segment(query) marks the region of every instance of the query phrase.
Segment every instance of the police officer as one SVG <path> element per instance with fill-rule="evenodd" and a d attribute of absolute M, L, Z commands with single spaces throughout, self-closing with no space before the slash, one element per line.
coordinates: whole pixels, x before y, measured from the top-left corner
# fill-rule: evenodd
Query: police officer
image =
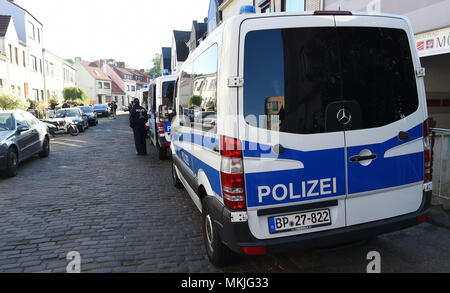
<path fill-rule="evenodd" d="M 145 125 L 148 121 L 147 110 L 139 105 L 140 104 L 139 99 L 134 99 L 132 108 L 130 112 L 129 120 L 130 122 L 130 126 L 133 130 L 137 154 L 143 156 L 147 154 L 146 141 L 146 130 Z"/>

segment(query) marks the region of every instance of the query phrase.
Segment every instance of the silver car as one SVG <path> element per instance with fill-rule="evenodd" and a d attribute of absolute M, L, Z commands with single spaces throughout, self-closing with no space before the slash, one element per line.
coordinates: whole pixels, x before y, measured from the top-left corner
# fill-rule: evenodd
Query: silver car
<path fill-rule="evenodd" d="M 49 156 L 50 150 L 50 139 L 47 126 L 29 113 L 24 111 L 14 110 L 16 111 L 0 111 L 0 172 L 9 177 L 13 177 L 17 175 L 18 165 L 25 160 L 35 155 L 39 155 L 41 158 Z"/>

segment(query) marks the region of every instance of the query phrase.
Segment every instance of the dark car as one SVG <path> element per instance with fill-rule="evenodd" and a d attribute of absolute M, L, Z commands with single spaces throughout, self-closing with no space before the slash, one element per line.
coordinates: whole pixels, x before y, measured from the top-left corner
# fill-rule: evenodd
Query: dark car
<path fill-rule="evenodd" d="M 17 176 L 19 164 L 25 160 L 35 155 L 39 155 L 41 158 L 48 157 L 50 152 L 50 137 L 48 131 L 47 125 L 41 122 L 32 115 L 24 111 L 0 111 L 0 172 L 9 177 Z"/>
<path fill-rule="evenodd" d="M 87 115 L 83 114 L 80 108 L 71 108 L 69 109 L 62 109 L 57 111 L 56 114 L 56 118 L 68 118 L 75 124 L 76 124 L 80 131 L 81 132 L 86 131 L 84 130 L 89 128 L 89 124 Z"/>
<path fill-rule="evenodd" d="M 98 114 L 96 115 L 99 117 L 109 117 L 110 113 L 109 112 L 108 106 L 105 104 L 96 104 L 98 105 L 94 105 L 94 112 Z"/>
<path fill-rule="evenodd" d="M 82 107 L 78 107 L 81 109 L 82 113 L 86 115 L 88 119 L 89 126 L 97 126 L 98 124 L 98 117 L 96 112 L 94 112 L 93 108 L 90 106 L 80 106 Z"/>

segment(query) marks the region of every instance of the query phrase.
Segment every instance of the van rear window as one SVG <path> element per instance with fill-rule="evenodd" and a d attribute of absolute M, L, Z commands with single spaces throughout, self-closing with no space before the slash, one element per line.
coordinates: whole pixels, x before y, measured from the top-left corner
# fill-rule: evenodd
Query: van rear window
<path fill-rule="evenodd" d="M 413 63 L 407 34 L 403 30 L 383 28 L 345 27 L 339 28 L 324 27 L 320 28 L 299 28 L 253 31 L 246 34 L 244 64 L 244 113 L 247 123 L 254 126 L 275 131 L 302 134 L 309 134 L 379 127 L 390 124 L 414 113 L 418 108 L 418 95 Z M 338 123 L 337 114 L 342 109 L 346 109 L 353 117 L 352 123 L 345 125 Z"/>

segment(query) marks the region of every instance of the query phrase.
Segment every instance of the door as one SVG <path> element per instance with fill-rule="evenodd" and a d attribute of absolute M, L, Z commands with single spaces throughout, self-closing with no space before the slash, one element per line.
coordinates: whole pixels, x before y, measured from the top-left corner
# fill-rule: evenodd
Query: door
<path fill-rule="evenodd" d="M 33 130 L 28 124 L 25 117 L 24 116 L 21 112 L 15 112 L 14 115 L 16 122 L 17 129 L 18 127 L 24 126 L 29 128 L 29 130 L 18 133 L 20 132 L 18 132 L 16 136 L 16 142 L 19 149 L 19 160 L 22 161 L 33 155 L 32 147 L 33 143 Z"/>
<path fill-rule="evenodd" d="M 421 205 L 424 174 L 423 126 L 425 109 L 420 101 L 425 101 L 423 91 L 418 94 L 418 89 L 424 89 L 420 85 L 414 70 L 419 67 L 417 56 L 413 57 L 411 48 L 415 48 L 414 42 L 408 35 L 409 28 L 407 22 L 400 19 L 386 18 L 381 23 L 379 17 L 358 17 L 336 16 L 337 34 L 341 54 L 342 74 L 342 98 L 345 102 L 343 110 L 347 118 L 342 118 L 344 123 L 347 152 L 348 180 L 347 225 L 354 225 L 398 216 L 417 211 Z M 367 27 L 367 24 L 378 23 L 389 27 L 379 28 Z M 408 133 L 401 139 L 400 132 Z"/>
<path fill-rule="evenodd" d="M 239 110 L 239 136 L 244 148 L 244 166 L 249 227 L 253 235 L 259 239 L 264 239 L 288 236 L 321 231 L 345 226 L 346 172 L 345 139 L 343 126 L 337 122 L 337 112 L 345 106 L 341 97 L 341 85 L 339 65 L 339 53 L 333 16 L 297 16 L 291 17 L 264 18 L 245 20 L 241 26 L 239 74 L 244 80 L 244 86 L 238 90 Z M 316 209 L 329 212 L 330 221 L 322 225 L 300 228 L 285 229 L 281 231 L 273 230 L 271 226 L 275 216 L 292 214 L 313 202 Z"/>
<path fill-rule="evenodd" d="M 25 112 L 22 112 L 23 116 L 25 117 L 26 121 L 30 128 L 30 134 L 31 132 L 30 139 L 30 151 L 32 154 L 36 154 L 40 152 L 41 150 L 41 144 L 38 127 L 39 126 L 39 122 L 34 116 L 29 113 Z"/>

